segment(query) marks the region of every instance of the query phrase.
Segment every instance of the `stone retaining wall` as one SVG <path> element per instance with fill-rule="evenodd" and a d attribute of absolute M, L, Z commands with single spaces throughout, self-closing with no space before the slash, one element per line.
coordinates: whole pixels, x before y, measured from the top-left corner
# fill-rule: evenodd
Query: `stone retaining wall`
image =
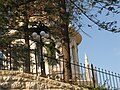
<path fill-rule="evenodd" d="M 54 80 L 53 80 L 46 78 L 35 76 L 34 76 L 30 74 L 24 73 L 17 71 L 16 71 L 0 70 L 0 90 L 3 89 L 7 90 L 10 89 L 8 90 L 12 89 L 10 90 L 15 89 L 23 89 L 21 90 L 25 89 L 30 90 L 28 89 L 32 90 L 30 89 L 37 90 L 82 90 L 84 89 L 77 86 L 66 83 L 61 82 Z"/>

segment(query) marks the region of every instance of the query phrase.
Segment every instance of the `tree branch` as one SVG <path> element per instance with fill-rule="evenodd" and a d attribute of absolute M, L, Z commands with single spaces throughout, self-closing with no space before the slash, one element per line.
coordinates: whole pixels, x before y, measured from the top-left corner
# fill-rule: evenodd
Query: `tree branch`
<path fill-rule="evenodd" d="M 84 11 L 71 0 L 69 1 L 74 5 L 75 5 L 76 8 L 80 10 L 83 14 L 85 16 L 91 21 L 99 27 L 108 31 L 115 32 L 115 33 L 120 32 L 120 30 L 118 30 L 114 28 L 110 28 L 110 27 L 105 28 L 101 25 L 103 24 L 99 22 L 97 22 L 87 15 L 85 11 Z"/>

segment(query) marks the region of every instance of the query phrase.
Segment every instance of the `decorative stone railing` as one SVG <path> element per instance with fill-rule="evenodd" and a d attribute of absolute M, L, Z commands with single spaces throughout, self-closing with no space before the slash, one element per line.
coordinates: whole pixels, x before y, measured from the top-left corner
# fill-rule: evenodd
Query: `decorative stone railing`
<path fill-rule="evenodd" d="M 3 89 L 12 89 L 10 90 L 15 89 L 27 89 L 27 90 L 31 89 L 35 90 L 33 89 L 38 90 L 47 90 L 45 89 L 50 90 L 52 89 L 57 90 L 84 90 L 84 89 L 77 86 L 66 83 L 61 82 L 54 80 L 53 80 L 46 78 L 35 76 L 34 76 L 30 74 L 24 73 L 17 71 L 16 71 L 0 70 L 0 90 Z"/>

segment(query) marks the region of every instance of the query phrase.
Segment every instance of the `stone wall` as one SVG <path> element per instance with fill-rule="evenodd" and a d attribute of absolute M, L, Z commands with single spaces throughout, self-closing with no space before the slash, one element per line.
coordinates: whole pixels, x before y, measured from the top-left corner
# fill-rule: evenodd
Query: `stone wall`
<path fill-rule="evenodd" d="M 50 89 L 55 90 L 83 90 L 83 89 L 77 86 L 66 83 L 61 82 L 54 80 L 53 80 L 46 78 L 40 77 L 31 75 L 31 74 L 24 73 L 17 71 L 16 71 L 0 70 L 0 90 L 3 89 L 7 90 L 10 89 L 8 90 L 12 89 L 10 90 L 15 89 L 23 89 L 21 90 L 25 89 L 30 90 L 28 89 L 32 90 L 30 89 L 37 90 L 52 90 Z"/>

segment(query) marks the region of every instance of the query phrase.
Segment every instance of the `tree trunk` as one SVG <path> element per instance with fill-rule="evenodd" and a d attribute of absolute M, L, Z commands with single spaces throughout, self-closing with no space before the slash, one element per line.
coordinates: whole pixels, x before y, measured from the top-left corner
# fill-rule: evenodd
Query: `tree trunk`
<path fill-rule="evenodd" d="M 27 53 L 26 51 L 27 57 L 26 55 L 25 65 L 24 63 L 25 67 L 24 65 L 25 69 L 24 71 L 27 73 L 30 73 L 30 49 L 29 36 L 30 31 L 28 30 L 29 16 L 27 12 L 28 8 L 26 4 L 25 6 L 25 10 L 26 9 L 24 12 L 25 17 L 24 15 L 25 18 L 24 21 L 25 19 L 24 23 L 25 21 L 24 28 L 24 32 L 25 44 L 27 48 Z"/>
<path fill-rule="evenodd" d="M 27 50 L 26 54 L 27 54 L 25 62 L 25 67 L 24 65 L 25 69 L 24 72 L 29 73 L 30 73 L 30 48 L 29 39 L 29 35 L 27 31 L 25 31 L 25 44 L 27 48 Z M 26 27 L 26 29 L 27 29 L 27 28 Z"/>
<path fill-rule="evenodd" d="M 62 22 L 62 26 L 61 24 L 63 38 L 62 42 L 62 46 L 64 58 L 64 59 L 63 74 L 65 82 L 69 82 L 70 78 L 71 80 L 72 78 L 71 63 L 70 62 L 70 47 L 69 43 L 70 45 L 69 34 L 68 28 L 69 22 L 69 16 L 67 12 L 66 13 L 66 9 L 65 0 L 60 0 L 61 9 L 60 12 L 60 17 Z"/>

